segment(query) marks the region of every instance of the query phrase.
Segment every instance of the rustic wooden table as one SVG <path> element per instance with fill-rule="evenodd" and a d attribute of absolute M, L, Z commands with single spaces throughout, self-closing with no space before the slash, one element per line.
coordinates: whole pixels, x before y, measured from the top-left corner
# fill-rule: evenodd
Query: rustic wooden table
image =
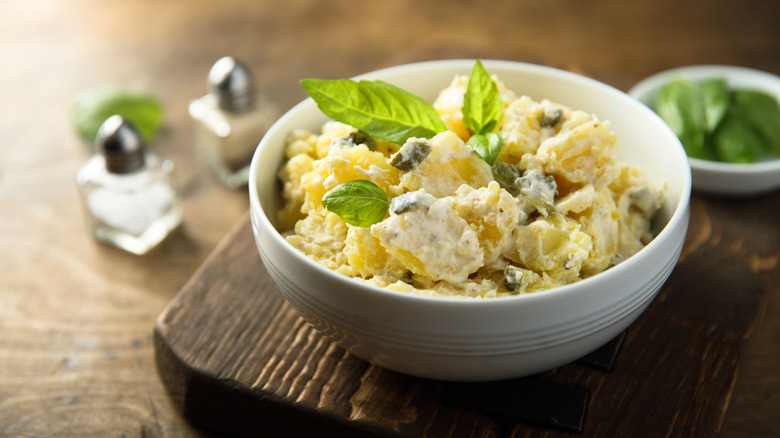
<path fill-rule="evenodd" d="M 305 77 L 342 78 L 401 63 L 444 58 L 496 58 L 530 62 L 575 70 L 625 90 L 645 76 L 673 66 L 714 63 L 741 65 L 780 74 L 780 3 L 773 0 L 744 2 L 722 1 L 494 1 L 489 6 L 459 1 L 315 1 L 189 1 L 3 0 L 0 6 L 0 252 L 0 437 L 82 437 L 86 436 L 207 437 L 182 419 L 161 384 L 154 364 L 152 334 L 155 320 L 233 227 L 245 218 L 248 203 L 246 190 L 230 191 L 218 185 L 194 158 L 186 103 L 205 92 L 205 74 L 216 59 L 229 53 L 247 63 L 267 96 L 285 110 L 305 96 L 297 81 Z M 177 184 L 184 199 L 184 225 L 152 253 L 139 258 L 94 242 L 86 231 L 74 183 L 75 174 L 92 152 L 75 136 L 70 123 L 71 106 L 81 91 L 103 84 L 126 85 L 158 95 L 166 108 L 166 123 L 153 148 L 173 159 L 177 167 Z M 754 201 L 727 201 L 695 195 L 691 219 L 697 223 L 688 251 L 695 251 L 702 242 L 727 241 L 736 255 L 749 260 L 744 271 L 762 291 L 757 325 L 747 333 L 747 347 L 736 364 L 739 370 L 720 436 L 780 436 L 780 238 L 776 228 L 759 228 L 743 238 L 722 229 L 707 229 L 709 213 L 743 222 L 754 213 L 743 208 L 760 205 L 765 214 L 780 208 L 778 192 Z M 745 251 L 742 243 L 758 248 L 758 252 Z"/>

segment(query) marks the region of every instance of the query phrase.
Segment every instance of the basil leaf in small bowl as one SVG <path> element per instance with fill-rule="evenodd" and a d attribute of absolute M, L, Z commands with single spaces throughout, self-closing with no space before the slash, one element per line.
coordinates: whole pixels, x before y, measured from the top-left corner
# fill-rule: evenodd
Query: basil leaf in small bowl
<path fill-rule="evenodd" d="M 629 94 L 655 111 L 672 129 L 686 149 L 692 173 L 693 189 L 705 193 L 728 196 L 754 196 L 780 189 L 780 102 L 780 76 L 767 72 L 739 66 L 711 65 L 699 65 L 675 68 L 655 74 L 639 82 L 629 90 Z"/>

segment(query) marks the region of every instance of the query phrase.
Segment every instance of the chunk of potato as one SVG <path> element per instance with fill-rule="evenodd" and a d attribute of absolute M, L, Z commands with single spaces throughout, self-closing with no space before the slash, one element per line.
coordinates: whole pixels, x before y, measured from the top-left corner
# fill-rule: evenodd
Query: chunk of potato
<path fill-rule="evenodd" d="M 372 226 L 371 231 L 379 240 L 388 253 L 401 261 L 406 268 L 414 273 L 428 277 L 435 281 L 443 280 L 456 284 L 466 281 L 469 275 L 482 266 L 484 255 L 479 243 L 477 233 L 469 226 L 467 222 L 456 214 L 453 197 L 446 197 L 437 200 L 426 208 L 416 209 L 398 215 L 392 214 L 385 220 Z"/>
<path fill-rule="evenodd" d="M 306 193 L 302 186 L 301 181 L 302 176 L 312 170 L 313 158 L 306 154 L 301 154 L 293 157 L 288 161 L 284 165 L 279 171 L 278 176 L 283 185 L 282 197 L 285 201 L 284 207 L 278 212 L 277 217 L 283 230 L 292 230 L 297 221 L 306 217 L 301 211 L 305 199 Z"/>
<path fill-rule="evenodd" d="M 537 157 L 542 164 L 545 173 L 561 176 L 572 183 L 606 185 L 616 177 L 618 173 L 610 171 L 609 167 L 614 167 L 614 160 L 618 151 L 618 143 L 616 135 L 609 128 L 609 123 L 595 119 L 575 127 L 569 131 L 548 139 L 541 144 L 537 153 Z"/>
<path fill-rule="evenodd" d="M 303 253 L 324 266 L 334 270 L 346 263 L 346 258 L 343 252 L 348 228 L 345 222 L 335 214 L 323 209 L 320 211 L 312 212 L 306 217 L 295 224 L 295 234 L 286 237 L 287 241 Z"/>
<path fill-rule="evenodd" d="M 355 227 L 350 227 L 346 238 L 344 250 L 347 260 L 353 270 L 353 274 L 358 275 L 364 278 L 369 278 L 377 275 L 398 278 L 402 277 L 406 273 L 406 268 L 395 258 L 389 255 L 385 248 L 381 245 L 379 239 L 370 232 L 369 228 Z"/>
<path fill-rule="evenodd" d="M 448 131 L 436 135 L 430 141 L 432 148 L 427 157 L 414 169 L 403 174 L 400 178 L 400 186 L 409 191 L 414 191 L 422 189 L 436 197 L 442 197 L 450 195 L 456 191 L 463 183 L 476 188 L 487 186 L 493 179 L 490 166 L 475 153 L 453 132 Z"/>
<path fill-rule="evenodd" d="M 580 213 L 571 215 L 582 225 L 582 230 L 591 237 L 593 245 L 589 255 L 582 265 L 582 276 L 590 276 L 602 271 L 614 263 L 618 251 L 619 235 L 619 222 L 621 215 L 608 189 L 601 189 L 594 192 L 593 203 L 586 209 Z"/>
<path fill-rule="evenodd" d="M 460 217 L 464 219 L 477 234 L 480 246 L 484 252 L 484 263 L 489 264 L 498 259 L 510 240 L 512 230 L 518 222 L 519 213 L 517 200 L 505 190 L 501 189 L 497 182 L 493 181 L 486 187 L 478 189 L 463 185 L 455 192 L 454 207 Z"/>
<path fill-rule="evenodd" d="M 573 282 L 579 279 L 579 275 L 583 262 L 587 259 L 592 248 L 591 237 L 580 230 L 581 225 L 559 214 L 546 218 L 541 218 L 525 226 L 519 226 L 515 228 L 512 237 L 515 246 L 506 254 L 508 258 L 538 273 L 547 273 L 557 281 L 563 284 Z"/>

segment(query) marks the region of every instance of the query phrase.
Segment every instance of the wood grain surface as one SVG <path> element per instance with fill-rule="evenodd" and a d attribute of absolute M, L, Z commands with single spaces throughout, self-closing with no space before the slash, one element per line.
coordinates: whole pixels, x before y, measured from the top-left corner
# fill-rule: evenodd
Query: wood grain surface
<path fill-rule="evenodd" d="M 155 321 L 249 208 L 246 190 L 224 190 L 194 158 L 186 103 L 205 92 L 205 75 L 212 63 L 227 53 L 243 60 L 252 70 L 262 91 L 285 111 L 305 96 L 297 81 L 305 77 L 342 78 L 406 62 L 450 58 L 491 58 L 524 61 L 575 70 L 625 90 L 641 79 L 662 69 L 691 64 L 734 64 L 780 73 L 780 3 L 774 1 L 660 1 L 574 0 L 477 2 L 434 0 L 429 1 L 221 0 L 120 0 L 108 2 L 93 0 L 3 0 L 0 4 L 0 308 L 0 437 L 186 437 L 211 436 L 185 421 L 159 379 L 154 363 L 153 330 Z M 124 85 L 156 94 L 166 108 L 165 126 L 152 147 L 175 161 L 177 184 L 184 199 L 184 225 L 152 253 L 140 258 L 98 244 L 87 234 L 74 183 L 75 172 L 91 156 L 91 148 L 75 136 L 70 119 L 72 105 L 83 90 L 106 84 Z M 679 288 L 700 288 L 699 279 L 714 276 L 735 286 L 735 295 L 759 288 L 765 292 L 757 308 L 758 322 L 746 334 L 734 391 L 726 410 L 721 436 L 780 436 L 780 270 L 778 266 L 777 193 L 757 199 L 735 200 L 696 197 L 691 221 L 700 225 L 688 240 Z M 689 254 L 721 256 L 716 272 L 701 272 Z M 318 344 L 309 347 L 337 361 L 340 353 Z M 721 354 L 715 345 L 707 354 Z"/>

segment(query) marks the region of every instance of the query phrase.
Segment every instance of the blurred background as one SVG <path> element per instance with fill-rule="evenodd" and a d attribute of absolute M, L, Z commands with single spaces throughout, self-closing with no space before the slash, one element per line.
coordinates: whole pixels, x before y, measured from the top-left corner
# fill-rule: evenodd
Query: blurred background
<path fill-rule="evenodd" d="M 285 111 L 306 96 L 297 82 L 306 77 L 343 78 L 402 63 L 447 58 L 503 59 L 535 63 L 576 71 L 626 91 L 639 80 L 664 69 L 691 64 L 733 64 L 780 74 L 780 1 L 643 1 L 589 0 L 515 1 L 325 0 L 166 0 L 0 0 L 0 299 L 0 436 L 111 436 L 176 437 L 208 436 L 192 429 L 175 413 L 155 373 L 151 337 L 155 318 L 248 210 L 247 190 L 223 188 L 193 156 L 188 102 L 206 93 L 206 76 L 212 64 L 223 55 L 235 56 L 252 71 L 258 90 Z M 101 85 L 121 85 L 153 94 L 162 102 L 165 116 L 163 127 L 150 147 L 175 162 L 177 187 L 183 199 L 183 225 L 148 255 L 137 257 L 97 243 L 88 234 L 73 178 L 94 151 L 75 134 L 71 117 L 74 104 L 81 92 Z M 747 392 L 732 403 L 724 434 L 733 437 L 754 429 L 766 436 L 780 436 L 780 423 L 750 425 L 752 413 L 778 409 L 778 377 L 771 387 L 751 388 L 751 375 L 768 373 L 769 359 L 759 357 L 740 383 Z M 770 341 L 775 326 L 768 326 L 755 336 Z"/>

